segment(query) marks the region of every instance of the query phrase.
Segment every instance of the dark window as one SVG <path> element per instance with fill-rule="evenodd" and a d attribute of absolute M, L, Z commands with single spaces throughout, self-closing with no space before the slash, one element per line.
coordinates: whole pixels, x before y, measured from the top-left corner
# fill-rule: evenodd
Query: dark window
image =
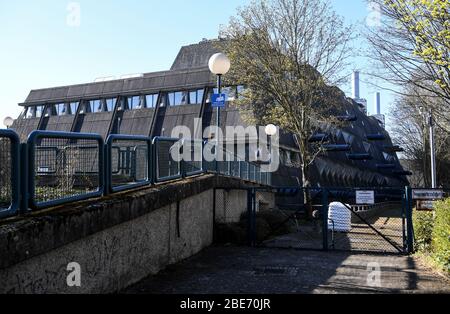
<path fill-rule="evenodd" d="M 39 118 L 42 116 L 44 110 L 44 106 L 36 106 L 35 109 L 36 107 L 35 111 L 36 110 L 34 117 Z"/>
<path fill-rule="evenodd" d="M 187 105 L 189 102 L 189 92 L 185 91 L 183 93 L 182 91 L 181 105 Z"/>
<path fill-rule="evenodd" d="M 101 100 L 91 100 L 89 103 L 90 111 L 88 112 L 98 113 L 103 111 L 103 108 Z"/>
<path fill-rule="evenodd" d="M 158 98 L 158 94 L 152 94 L 145 96 L 146 100 L 146 108 L 155 108 L 157 103 Z"/>
<path fill-rule="evenodd" d="M 167 94 L 166 105 L 169 106 L 174 106 L 175 93 L 169 93 Z"/>
<path fill-rule="evenodd" d="M 189 94 L 189 104 L 195 105 L 200 104 L 202 103 L 204 91 L 203 89 L 198 89 L 200 90 L 190 91 Z"/>
<path fill-rule="evenodd" d="M 56 114 L 59 116 L 64 115 L 66 111 L 66 107 L 64 103 L 59 104 L 55 105 L 56 109 Z"/>
<path fill-rule="evenodd" d="M 73 102 L 71 103 L 70 104 L 70 114 L 75 115 L 77 112 L 79 106 L 79 102 Z"/>
<path fill-rule="evenodd" d="M 135 109 L 139 109 L 140 105 L 140 97 L 138 96 L 131 96 L 133 97 L 128 97 L 128 109 L 130 110 Z"/>
<path fill-rule="evenodd" d="M 106 104 L 107 110 L 108 112 L 112 112 L 114 110 L 116 102 L 117 99 L 115 98 L 109 98 L 111 99 L 106 99 Z"/>
<path fill-rule="evenodd" d="M 92 111 L 92 107 L 91 102 L 85 101 L 83 104 L 82 109 L 80 113 L 84 114 L 91 113 Z"/>
<path fill-rule="evenodd" d="M 174 98 L 173 105 L 176 106 L 180 106 L 182 104 L 183 98 L 183 93 L 181 92 L 175 92 L 174 94 Z"/>
<path fill-rule="evenodd" d="M 34 107 L 27 107 L 26 109 L 25 118 L 28 119 L 34 118 L 36 114 L 36 108 Z"/>

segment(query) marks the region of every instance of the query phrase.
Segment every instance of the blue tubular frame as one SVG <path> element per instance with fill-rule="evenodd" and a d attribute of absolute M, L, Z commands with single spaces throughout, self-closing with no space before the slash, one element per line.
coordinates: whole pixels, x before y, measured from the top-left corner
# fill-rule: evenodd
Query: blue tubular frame
<path fill-rule="evenodd" d="M 11 142 L 11 169 L 12 173 L 11 182 L 11 203 L 9 208 L 0 208 L 0 218 L 17 215 L 19 211 L 38 210 L 97 197 L 105 195 L 159 183 L 180 179 L 208 172 L 220 174 L 224 176 L 240 178 L 248 182 L 270 185 L 271 173 L 261 173 L 261 168 L 253 163 L 241 160 L 238 156 L 236 160 L 222 161 L 220 169 L 215 170 L 207 169 L 208 164 L 204 159 L 204 147 L 208 145 L 207 141 L 186 140 L 202 145 L 201 169 L 189 171 L 185 161 L 176 162 L 179 170 L 178 174 L 159 178 L 159 162 L 158 158 L 159 144 L 163 142 L 170 142 L 172 146 L 183 139 L 163 137 L 150 138 L 142 136 L 120 135 L 110 135 L 105 143 L 100 135 L 92 134 L 45 131 L 35 131 L 30 134 L 26 143 L 21 144 L 18 134 L 11 130 L 0 130 L 0 138 L 9 138 Z M 76 146 L 82 149 L 96 150 L 99 159 L 93 160 L 98 162 L 98 172 L 93 171 L 89 173 L 98 177 L 98 189 L 90 193 L 60 198 L 42 202 L 36 202 L 36 179 L 35 175 L 39 173 L 36 168 L 35 159 L 39 150 L 58 150 L 58 147 L 43 147 L 37 146 L 38 141 L 44 139 L 81 140 L 91 140 L 97 142 L 97 145 L 85 146 Z M 136 142 L 145 142 L 147 149 L 147 180 L 133 182 L 119 186 L 113 186 L 112 151 L 119 148 L 114 145 L 114 140 Z M 131 174 L 136 162 L 130 160 Z M 182 153 L 186 142 L 182 142 L 180 153 Z M 42 175 L 55 173 L 55 171 L 41 173 Z"/>
<path fill-rule="evenodd" d="M 101 136 L 96 134 L 70 133 L 62 132 L 40 131 L 34 131 L 29 135 L 27 143 L 29 156 L 28 155 L 29 163 L 29 167 L 28 171 L 29 179 L 29 206 L 35 210 L 61 205 L 67 203 L 74 202 L 96 197 L 101 197 L 105 191 L 105 174 L 104 167 L 105 169 L 104 152 L 104 142 Z M 36 203 L 35 198 L 35 149 L 37 140 L 42 139 L 49 139 L 47 138 L 54 139 L 80 140 L 95 140 L 98 144 L 98 175 L 99 179 L 98 190 L 95 192 L 64 198 L 43 202 Z"/>
<path fill-rule="evenodd" d="M 17 214 L 20 206 L 20 183 L 19 179 L 20 173 L 20 140 L 18 136 L 14 131 L 10 130 L 0 130 L 0 138 L 9 138 L 11 145 L 11 175 L 12 173 L 11 182 L 11 200 L 10 207 L 6 209 L 0 208 L 0 218 L 3 218 L 15 215 Z"/>
<path fill-rule="evenodd" d="M 192 176 L 201 174 L 205 173 L 205 170 L 203 158 L 204 141 L 202 140 L 185 140 L 191 142 L 191 144 L 194 150 L 195 150 L 195 144 L 201 144 L 201 166 L 199 170 L 195 170 L 190 172 L 185 171 L 181 171 L 187 176 Z M 185 165 L 187 162 L 183 161 L 182 165 Z"/>
<path fill-rule="evenodd" d="M 179 162 L 179 174 L 166 177 L 159 177 L 159 158 L 158 160 L 159 144 L 161 142 L 170 142 L 174 144 L 180 141 L 181 139 L 170 138 L 166 137 L 155 137 L 152 142 L 153 150 L 153 155 L 152 153 L 153 159 L 154 177 L 154 183 L 160 183 L 178 179 L 181 179 L 183 176 L 182 162 Z"/>
<path fill-rule="evenodd" d="M 151 158 L 152 154 L 152 142 L 151 138 L 142 136 L 138 136 L 122 135 L 114 134 L 109 136 L 106 142 L 106 178 L 107 190 L 111 193 L 119 192 L 128 190 L 149 185 L 152 183 L 152 177 L 153 175 Z M 113 145 L 115 140 L 123 141 L 138 142 L 146 142 L 148 151 L 147 156 L 147 180 L 128 184 L 115 187 L 113 185 L 112 159 L 112 150 L 118 148 Z M 119 150 L 119 156 L 120 154 L 120 148 Z"/>

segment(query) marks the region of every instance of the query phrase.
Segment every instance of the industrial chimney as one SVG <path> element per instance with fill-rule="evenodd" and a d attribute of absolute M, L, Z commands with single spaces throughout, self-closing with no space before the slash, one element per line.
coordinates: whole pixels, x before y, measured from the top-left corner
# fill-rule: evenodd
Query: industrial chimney
<path fill-rule="evenodd" d="M 360 81 L 359 83 L 360 77 L 359 79 L 360 74 L 359 71 L 354 71 L 352 76 L 353 88 L 353 99 L 358 100 L 356 99 L 360 99 Z"/>
<path fill-rule="evenodd" d="M 367 114 L 367 100 L 360 97 L 360 72 L 358 71 L 354 71 L 352 75 L 353 98 L 355 102 L 359 105 L 361 111 L 365 114 Z"/>
<path fill-rule="evenodd" d="M 380 92 L 376 92 L 378 93 L 375 93 L 375 99 L 374 103 L 375 105 L 375 109 L 376 115 L 381 115 L 381 96 Z"/>
<path fill-rule="evenodd" d="M 384 115 L 382 114 L 381 113 L 381 96 L 380 92 L 376 92 L 374 96 L 374 107 L 376 114 L 373 115 L 378 121 L 381 127 L 385 128 L 386 126 L 386 119 Z"/>

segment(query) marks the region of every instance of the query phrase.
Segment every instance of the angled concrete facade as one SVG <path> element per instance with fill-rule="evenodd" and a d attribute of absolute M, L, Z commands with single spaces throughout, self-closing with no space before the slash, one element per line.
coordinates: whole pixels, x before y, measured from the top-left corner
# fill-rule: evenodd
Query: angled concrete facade
<path fill-rule="evenodd" d="M 194 120 L 200 117 L 203 121 L 202 129 L 216 124 L 215 112 L 210 103 L 210 96 L 213 92 L 216 82 L 207 65 L 210 56 L 218 51 L 213 41 L 204 41 L 197 44 L 182 47 L 170 70 L 152 73 L 145 73 L 138 77 L 117 80 L 35 90 L 31 91 L 24 103 L 20 104 L 25 109 L 12 126 L 20 135 L 22 141 L 26 141 L 28 134 L 34 130 L 48 130 L 72 132 L 98 133 L 105 138 L 111 134 L 143 135 L 152 137 L 159 136 L 170 136 L 174 127 L 181 125 L 187 126 L 194 135 Z M 344 128 L 327 130 L 328 135 L 334 146 L 318 158 L 312 168 L 313 185 L 333 187 L 358 186 L 363 187 L 404 186 L 408 184 L 406 173 L 400 164 L 396 153 L 400 149 L 394 146 L 388 133 L 375 118 L 366 115 L 359 104 L 342 94 L 335 101 L 342 103 L 343 111 L 339 114 L 350 119 Z M 293 186 L 301 184 L 301 174 L 298 168 L 299 153 L 292 134 L 282 134 L 280 146 L 282 166 L 272 177 L 273 184 L 279 186 Z M 239 97 L 239 89 L 243 86 L 230 86 L 227 90 L 230 96 L 228 105 L 222 112 L 221 126 L 246 125 L 238 109 L 232 105 L 233 98 Z"/>

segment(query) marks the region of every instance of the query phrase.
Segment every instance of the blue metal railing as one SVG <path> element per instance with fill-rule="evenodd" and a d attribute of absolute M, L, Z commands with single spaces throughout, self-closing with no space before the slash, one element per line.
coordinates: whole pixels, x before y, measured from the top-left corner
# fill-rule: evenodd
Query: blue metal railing
<path fill-rule="evenodd" d="M 111 193 L 123 191 L 151 184 L 152 180 L 151 161 L 151 155 L 152 143 L 151 138 L 139 136 L 117 135 L 110 135 L 107 140 L 106 145 L 106 180 L 109 192 Z"/>
<path fill-rule="evenodd" d="M 28 150 L 29 173 L 28 177 L 29 205 L 31 209 L 40 209 L 101 196 L 105 193 L 104 176 L 104 145 L 101 136 L 92 134 L 35 131 L 29 137 L 27 142 Z M 49 156 L 44 152 L 50 152 Z M 46 173 L 46 169 L 52 170 Z"/>
<path fill-rule="evenodd" d="M 0 218 L 15 215 L 18 211 L 20 202 L 19 179 L 19 173 L 20 169 L 19 164 L 20 139 L 16 133 L 10 130 L 0 130 Z"/>
<path fill-rule="evenodd" d="M 182 170 L 181 160 L 176 160 L 172 157 L 178 153 L 181 157 L 183 153 L 183 143 L 181 140 L 173 138 L 157 137 L 153 141 L 153 159 L 155 163 L 155 174 L 154 178 L 156 183 L 164 182 L 172 180 L 180 179 L 183 175 Z"/>
<path fill-rule="evenodd" d="M 214 144 L 197 140 L 182 140 L 173 138 L 157 137 L 153 139 L 141 136 L 115 135 L 109 136 L 105 144 L 100 135 L 76 133 L 36 131 L 30 134 L 27 143 L 21 144 L 17 134 L 10 130 L 0 130 L 0 218 L 14 216 L 20 211 L 37 210 L 83 200 L 163 182 L 180 179 L 209 172 L 242 179 L 246 181 L 270 186 L 271 180 L 270 174 L 262 172 L 259 166 L 248 162 L 228 151 L 222 150 L 223 161 L 205 161 L 205 148 L 213 146 L 212 155 L 215 156 Z"/>

